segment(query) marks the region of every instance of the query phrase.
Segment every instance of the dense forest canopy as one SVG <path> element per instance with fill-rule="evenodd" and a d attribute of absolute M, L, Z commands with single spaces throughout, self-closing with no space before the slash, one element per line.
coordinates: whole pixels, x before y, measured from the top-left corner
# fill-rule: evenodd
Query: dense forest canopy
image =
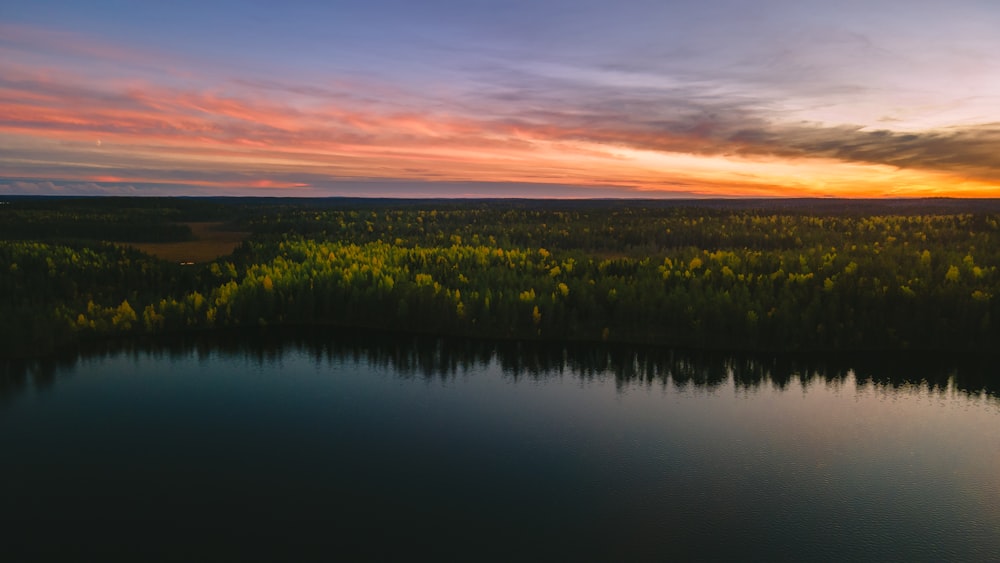
<path fill-rule="evenodd" d="M 1 339 L 4 355 L 48 353 L 73 343 L 114 334 L 149 334 L 239 326 L 323 324 L 510 339 L 638 342 L 664 346 L 756 350 L 944 349 L 989 351 L 1000 338 L 1000 202 L 994 200 L 559 201 L 158 198 L 0 198 L 0 290 Z M 128 246 L 128 242 L 183 241 L 193 237 L 185 222 L 212 221 L 251 234 L 232 255 L 190 266 L 166 261 Z"/>

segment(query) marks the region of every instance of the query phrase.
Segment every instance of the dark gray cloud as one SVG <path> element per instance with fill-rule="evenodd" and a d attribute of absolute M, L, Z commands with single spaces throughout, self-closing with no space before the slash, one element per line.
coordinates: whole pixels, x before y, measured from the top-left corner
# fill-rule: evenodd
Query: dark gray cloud
<path fill-rule="evenodd" d="M 787 147 L 788 154 L 826 157 L 848 161 L 884 164 L 905 168 L 951 171 L 987 179 L 1000 180 L 1000 122 L 973 126 L 918 132 L 896 132 L 889 130 L 871 130 L 847 127 L 812 128 L 805 126 L 784 128 L 770 134 L 770 144 Z"/>
<path fill-rule="evenodd" d="M 880 129 L 859 125 L 829 125 L 792 119 L 782 111 L 777 102 L 758 96 L 727 92 L 711 83 L 659 87 L 626 85 L 620 88 L 564 78 L 553 78 L 512 70 L 505 72 L 489 69 L 494 82 L 474 95 L 499 114 L 497 123 L 512 130 L 523 130 L 554 139 L 581 141 L 639 149 L 713 156 L 804 158 L 826 158 L 848 162 L 885 165 L 901 168 L 944 171 L 988 181 L 1000 181 L 1000 121 L 917 131 L 897 131 L 883 127 L 894 122 L 882 121 Z"/>

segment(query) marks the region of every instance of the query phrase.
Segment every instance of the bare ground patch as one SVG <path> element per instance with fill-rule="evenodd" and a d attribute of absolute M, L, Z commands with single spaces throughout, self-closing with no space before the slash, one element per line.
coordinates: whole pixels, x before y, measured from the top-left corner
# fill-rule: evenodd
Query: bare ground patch
<path fill-rule="evenodd" d="M 250 235 L 246 232 L 242 232 L 223 230 L 224 222 L 188 222 L 184 224 L 190 227 L 195 238 L 191 241 L 162 243 L 127 243 L 135 248 L 163 259 L 180 263 L 195 263 L 208 262 L 220 257 L 231 254 L 239 244 Z"/>

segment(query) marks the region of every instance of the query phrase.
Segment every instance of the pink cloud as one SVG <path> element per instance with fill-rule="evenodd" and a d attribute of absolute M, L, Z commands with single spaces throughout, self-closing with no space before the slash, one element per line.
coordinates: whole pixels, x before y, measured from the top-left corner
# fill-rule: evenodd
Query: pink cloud
<path fill-rule="evenodd" d="M 4 50 L 28 51 L 45 64 L 32 66 L 14 59 L 0 61 L 0 130 L 15 145 L 45 145 L 30 157 L 0 157 L 0 172 L 16 177 L 42 177 L 55 166 L 79 180 L 110 183 L 152 183 L 176 181 L 180 175 L 190 185 L 219 187 L 302 188 L 310 184 L 284 178 L 306 171 L 313 176 L 425 180 L 571 183 L 665 190 L 679 183 L 709 193 L 809 195 L 815 189 L 804 183 L 752 170 L 774 160 L 803 163 L 802 176 L 824 174 L 823 167 L 810 162 L 818 157 L 830 160 L 830 175 L 837 162 L 920 168 L 920 159 L 899 160 L 901 154 L 927 157 L 932 151 L 942 169 L 960 177 L 992 181 L 1000 177 L 1000 167 L 994 152 L 982 152 L 981 140 L 996 142 L 993 130 L 903 136 L 869 134 L 846 128 L 776 127 L 736 111 L 729 117 L 666 118 L 638 113 L 620 114 L 608 102 L 580 112 L 551 105 L 520 114 L 504 106 L 502 100 L 485 100 L 480 107 L 451 110 L 388 84 L 377 91 L 382 97 L 342 95 L 339 88 L 329 89 L 244 83 L 221 76 L 178 85 L 130 75 L 128 67 L 168 64 L 168 58 L 125 49 L 66 32 L 0 24 Z M 121 66 L 117 76 L 88 75 L 86 69 L 66 62 L 65 56 Z M 643 161 L 633 153 L 696 156 L 707 161 L 688 165 L 683 159 Z M 725 170 L 734 159 L 744 159 L 748 172 Z M 218 179 L 218 173 L 231 173 L 233 180 Z M 706 170 L 718 158 L 719 170 Z"/>

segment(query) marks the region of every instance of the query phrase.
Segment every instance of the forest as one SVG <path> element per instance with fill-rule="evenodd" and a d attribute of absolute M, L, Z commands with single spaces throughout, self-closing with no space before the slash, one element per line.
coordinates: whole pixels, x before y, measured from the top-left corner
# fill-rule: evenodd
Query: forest
<path fill-rule="evenodd" d="M 677 348 L 757 351 L 928 350 L 992 352 L 1000 336 L 1000 200 L 794 200 L 618 201 L 279 199 L 257 198 L 38 198 L 6 196 L 0 208 L 0 356 L 49 355 L 87 341 L 120 336 L 142 336 L 252 326 L 335 326 L 524 341 L 625 342 Z M 232 253 L 196 263 L 169 261 L 138 249 L 130 243 L 192 241 L 190 224 L 205 222 L 248 235 Z"/>

